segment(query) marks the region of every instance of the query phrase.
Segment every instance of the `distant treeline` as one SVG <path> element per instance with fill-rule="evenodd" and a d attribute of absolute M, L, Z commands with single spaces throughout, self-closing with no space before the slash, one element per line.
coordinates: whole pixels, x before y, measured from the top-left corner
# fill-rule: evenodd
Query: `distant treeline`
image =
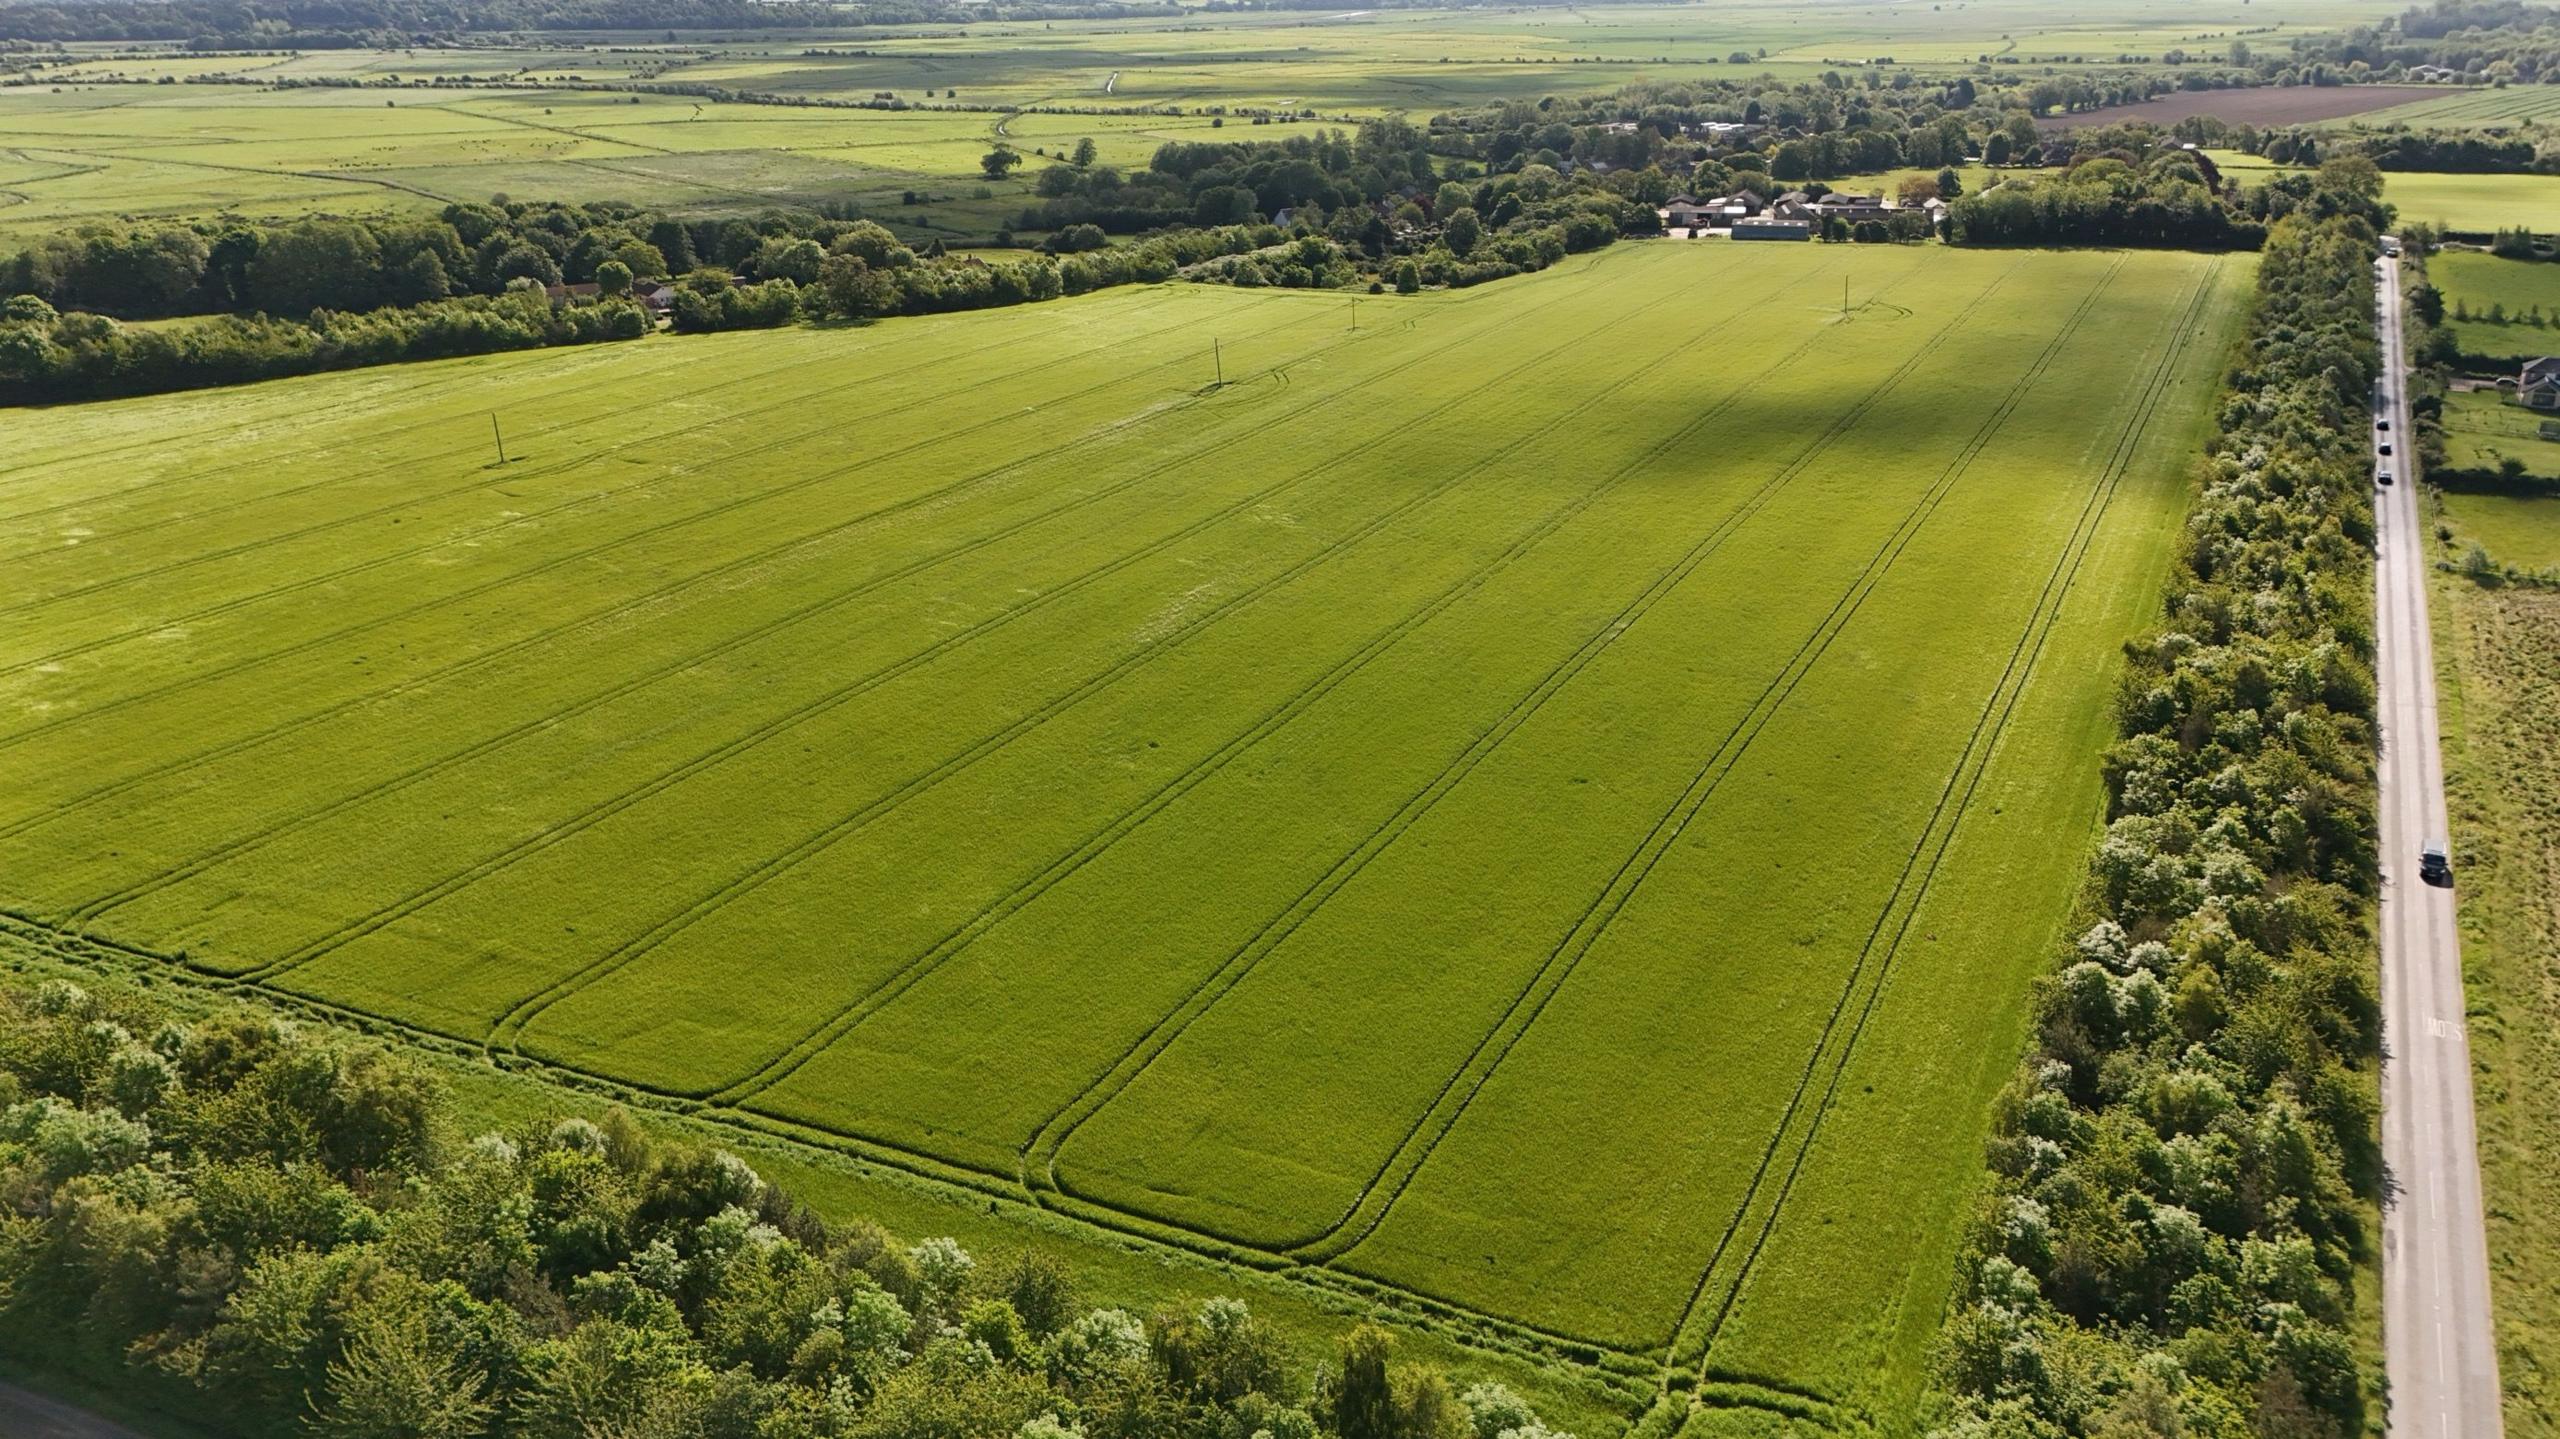
<path fill-rule="evenodd" d="M 2322 34 L 2298 36 L 2290 42 L 2295 64 L 2315 66 L 2346 81 L 2396 79 L 2419 65 L 2448 70 L 2483 83 L 2547 83 L 2560 78 L 2560 7 L 2522 3 L 2518 0 L 2441 0 L 2409 9 L 2390 21 Z"/>
<path fill-rule="evenodd" d="M 398 47 L 450 37 L 516 32 L 815 30 L 850 26 L 1008 20 L 1149 18 L 1179 14 L 1178 6 L 1162 3 L 1041 3 L 1037 0 L 1009 0 L 990 6 L 944 0 L 670 0 L 84 0 L 71 4 L 42 2 L 0 5 L 0 41 L 67 42 L 178 41 L 206 49 L 256 48 L 285 44 L 298 48 Z"/>
<path fill-rule="evenodd" d="M 2088 880 L 2092 918 L 2038 994 L 2033 1049 L 1995 1108 L 1991 1174 L 1942 1344 L 1940 1374 L 1962 1403 L 1947 1436 L 2229 1434 L 2355 1437 L 2367 1431 L 2356 1294 L 2378 1241 L 2367 1220 L 2384 1185 L 2373 1088 L 2381 1032 L 2371 925 L 2376 883 L 2368 406 L 2378 364 L 2371 271 L 2376 234 L 2353 195 L 2311 199 L 2268 230 L 2247 343 L 2238 351 L 2157 633 L 2128 646 L 2117 741 L 2106 758 L 2107 825 Z"/>
<path fill-rule="evenodd" d="M 100 314 L 60 311 L 32 293 L 0 299 L 0 404 L 85 399 L 228 384 L 398 361 L 633 338 L 653 329 L 653 312 L 631 296 L 633 276 L 624 260 L 608 257 L 595 266 L 599 294 L 552 298 L 532 277 L 518 277 L 500 296 L 467 295 L 355 312 L 319 307 L 302 316 L 223 314 L 176 326 L 127 326 Z M 763 236 L 755 244 L 748 280 L 718 266 L 696 268 L 671 284 L 665 312 L 674 330 L 691 332 L 772 327 L 800 320 L 861 320 L 1038 302 L 1113 286 L 1186 277 L 1209 283 L 1310 287 L 1352 284 L 1359 272 L 1331 242 L 1258 225 L 1188 229 L 1130 245 L 1101 248 L 1101 237 L 1067 237 L 1061 253 L 1003 262 L 917 254 L 875 223 L 830 223 L 810 233 Z M 1436 284 L 1492 276 L 1433 276 Z"/>
<path fill-rule="evenodd" d="M 2560 173 L 2560 151 L 2541 152 L 2533 141 L 2521 137 L 2459 132 L 2407 131 L 2378 134 L 2326 132 L 2304 129 L 2261 132 L 2248 138 L 2241 147 L 2282 164 L 2309 166 L 2346 155 L 2363 155 L 2385 171 L 2460 173 Z"/>

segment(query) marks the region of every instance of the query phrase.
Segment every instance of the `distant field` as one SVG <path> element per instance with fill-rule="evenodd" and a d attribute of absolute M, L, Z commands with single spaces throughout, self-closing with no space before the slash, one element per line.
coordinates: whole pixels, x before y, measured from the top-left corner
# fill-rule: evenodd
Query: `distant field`
<path fill-rule="evenodd" d="M 901 228 L 923 228 L 923 216 L 902 207 L 903 192 L 915 189 L 964 201 L 933 218 L 991 233 L 1029 196 L 1038 158 L 1008 182 L 986 182 L 978 160 L 998 142 L 1059 156 L 1090 136 L 1107 164 L 1140 165 L 1166 140 L 1288 133 L 1265 126 L 1219 132 L 1207 119 L 1146 115 L 1070 115 L 784 108 L 589 92 L 450 90 L 387 97 L 376 91 L 155 87 L 0 92 L 0 244 L 95 219 L 199 216 L 229 210 L 267 219 L 304 213 L 426 210 L 503 193 L 521 199 L 620 200 L 683 211 L 752 209 L 762 205 L 852 201 Z M 983 188 L 991 198 L 972 209 L 966 202 Z"/>
<path fill-rule="evenodd" d="M 2038 119 L 2038 126 L 2049 133 L 2081 127 L 2142 121 L 2165 127 L 2192 116 L 2210 115 L 2230 123 L 2269 126 L 2309 124 L 2401 105 L 2439 93 L 2428 86 L 2292 86 L 2174 92 L 2154 100 Z"/>
<path fill-rule="evenodd" d="M 1843 1420 L 1908 1413 L 1935 1326 L 1990 1096 L 2005 1078 L 2095 819 L 2112 655 L 2150 610 L 2245 257 L 1658 244 L 1462 294 L 1348 305 L 1338 297 L 1169 286 L 966 317 L 495 357 L 21 417 L 0 480 L 0 897 L 11 911 L 316 999 L 1029 1194 L 1108 1227 L 1351 1275 L 1485 1325 L 1567 1336 L 1624 1366 L 1678 1365 L 1740 1404 L 1805 1402 Z M 514 463 L 490 461 L 494 409 Z"/>
<path fill-rule="evenodd" d="M 2482 252 L 2446 250 L 2430 258 L 2427 273 L 2444 297 L 2449 324 L 2465 352 L 2495 357 L 2522 358 L 2560 353 L 2560 264 L 2497 257 Z M 2503 307 L 2508 323 L 2490 323 L 2487 318 L 2492 306 Z M 2526 322 L 2538 310 L 2546 322 L 2539 325 Z M 2471 319 L 2456 318 L 2458 303 Z"/>
<path fill-rule="evenodd" d="M 2502 88 L 2485 86 L 2450 89 L 2435 88 L 2432 97 L 2361 118 L 2376 124 L 2399 124 L 2417 128 L 2450 129 L 2498 128 L 2560 121 L 2560 86 L 2536 85 L 2513 85 Z"/>
<path fill-rule="evenodd" d="M 2540 438 L 2540 427 L 2545 421 L 2560 420 L 2560 415 L 2526 409 L 2497 391 L 2454 392 L 2446 397 L 2444 417 L 2448 461 L 2457 468 L 2496 470 L 2508 457 L 2522 462 L 2528 473 L 2560 478 L 2560 442 Z"/>

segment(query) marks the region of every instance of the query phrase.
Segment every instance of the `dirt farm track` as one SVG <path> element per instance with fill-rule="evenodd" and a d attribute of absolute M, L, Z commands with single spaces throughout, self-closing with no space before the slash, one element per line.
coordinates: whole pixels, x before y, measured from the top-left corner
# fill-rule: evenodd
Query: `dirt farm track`
<path fill-rule="evenodd" d="M 2234 124 L 2274 125 L 2315 123 L 2394 107 L 2446 94 L 2446 86 L 2363 85 L 2359 86 L 2300 86 L 2184 91 L 2136 104 L 2112 106 L 2039 120 L 2038 127 L 2048 133 L 2080 127 L 2144 120 L 2164 127 L 2191 116 L 2211 115 Z"/>

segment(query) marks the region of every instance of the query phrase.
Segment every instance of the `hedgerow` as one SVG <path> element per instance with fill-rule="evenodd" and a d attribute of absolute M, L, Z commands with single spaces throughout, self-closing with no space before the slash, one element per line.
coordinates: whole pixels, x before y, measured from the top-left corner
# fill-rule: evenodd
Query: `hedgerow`
<path fill-rule="evenodd" d="M 2092 1433 L 2362 1433 L 2365 1389 L 2348 1326 L 2380 1175 L 2373 1077 L 2380 1028 L 2369 921 L 2375 887 L 2370 508 L 2365 493 L 2369 394 L 2378 368 L 2369 267 L 2376 236 L 2351 207 L 2310 205 L 2269 229 L 2246 352 L 2233 371 L 2160 632 L 2129 646 L 2119 739 L 2106 759 L 2109 820 L 2086 887 L 2090 921 L 2043 988 L 2033 1050 L 1997 1105 L 1991 1178 L 1941 1344 L 1941 1380 L 1958 1399 L 1950 1436 Z"/>

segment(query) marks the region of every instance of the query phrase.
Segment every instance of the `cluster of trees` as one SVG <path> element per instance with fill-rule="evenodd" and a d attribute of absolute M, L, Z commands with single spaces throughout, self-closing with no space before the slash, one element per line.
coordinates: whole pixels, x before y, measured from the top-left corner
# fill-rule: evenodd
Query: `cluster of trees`
<path fill-rule="evenodd" d="M 1075 1274 L 1038 1250 L 981 1259 L 948 1238 L 903 1244 L 870 1222 L 827 1223 L 730 1153 L 656 1138 L 623 1115 L 531 1122 L 465 1139 L 433 1072 L 391 1051 L 314 1036 L 246 1008 L 186 1020 L 57 978 L 0 989 L 0 1339 L 16 1362 L 75 1372 L 225 1435 L 330 1439 L 913 1439 L 1558 1439 L 1515 1394 L 1490 1382 L 1458 1388 L 1437 1368 L 1396 1362 L 1384 1331 L 1357 1327 L 1313 1377 L 1280 1334 L 1232 1298 L 1168 1306 L 1146 1316 L 1081 1302 Z"/>
<path fill-rule="evenodd" d="M 2356 156 L 2332 161 L 2315 173 L 2280 176 L 2244 190 L 2214 191 L 2191 153 L 2164 145 L 2143 159 L 2124 151 L 2081 155 L 2060 175 L 2033 181 L 2013 178 L 1954 201 L 1949 210 L 1949 235 L 1954 242 L 1981 245 L 2083 243 L 2147 245 L 2208 249 L 2255 249 L 2264 243 L 2270 224 L 2291 215 L 2350 214 L 2374 229 L 2388 226 L 2391 210 L 2381 202 L 2382 180 L 2372 162 Z"/>
<path fill-rule="evenodd" d="M 2480 84 L 2560 82 L 2560 9 L 2516 0 L 2436 0 L 2379 23 L 2292 40 L 2294 63 L 2334 71 L 2344 80 L 2397 80 L 2413 67 L 2430 66 L 2450 70 Z"/>
<path fill-rule="evenodd" d="M 977 19 L 1037 20 L 1165 17 L 1181 13 L 1173 4 L 1082 0 L 1078 3 L 1012 0 L 992 6 L 961 4 L 954 0 L 853 0 L 843 4 L 813 0 L 80 0 L 0 5 L 0 40 L 44 42 L 184 41 L 199 49 L 400 47 L 505 32 L 827 29 L 852 25 L 954 23 Z"/>
<path fill-rule="evenodd" d="M 2282 164 L 2313 166 L 2333 157 L 2363 155 L 2385 171 L 2469 173 L 2560 173 L 2560 153 L 2542 154 L 2533 141 L 2519 137 L 2466 132 L 2414 131 L 2335 133 L 2294 128 L 2249 133 L 2240 146 Z"/>
<path fill-rule="evenodd" d="M 1286 217 L 1289 232 L 1249 254 L 1231 250 L 1214 263 L 1186 267 L 1189 278 L 1253 285 L 1340 285 L 1368 275 L 1375 286 L 1465 285 L 1543 268 L 1565 255 L 1606 245 L 1621 235 L 1659 232 L 1657 205 L 1671 194 L 1671 180 L 1657 168 L 1578 168 L 1571 176 L 1515 147 L 1497 172 L 1442 178 L 1432 158 L 1432 133 L 1388 119 L 1362 125 L 1356 132 L 1328 129 L 1271 144 L 1169 142 L 1135 173 L 1090 164 L 1052 167 L 1039 180 L 1041 199 L 1020 217 L 1023 227 L 1052 230 L 1051 248 L 1070 254 L 1095 253 L 1107 234 L 1185 225 L 1244 228 Z"/>
<path fill-rule="evenodd" d="M 2380 1025 L 2369 923 L 2375 877 L 2367 410 L 2378 361 L 2369 275 L 2376 232 L 2353 211 L 2308 207 L 2269 228 L 2249 336 L 2238 354 L 2159 632 L 2129 646 L 2117 741 L 2105 764 L 2110 819 L 2086 891 L 2093 919 L 2039 993 L 2036 1043 L 1996 1109 L 1991 1184 L 1941 1346 L 1942 1377 L 1961 1402 L 1947 1436 L 2052 1439 L 2068 1434 L 2362 1435 L 2366 1415 L 2351 1312 L 2357 1266 L 2372 1242 L 2362 1218 L 2381 1181 L 2374 1084 Z"/>
<path fill-rule="evenodd" d="M 649 313 L 625 298 L 556 306 L 539 289 L 525 288 L 497 297 L 470 296 L 360 313 L 316 311 L 307 319 L 224 315 L 169 328 L 125 325 L 101 315 L 56 311 L 42 300 L 25 294 L 0 300 L 0 405 L 69 400 L 194 388 L 410 360 L 640 337 L 653 327 Z"/>
<path fill-rule="evenodd" d="M 318 309 L 355 310 L 418 304 L 465 294 L 495 295 L 524 280 L 544 285 L 601 283 L 610 274 L 647 282 L 709 266 L 759 280 L 785 278 L 806 284 L 824 250 L 861 224 L 844 211 L 770 209 L 754 216 L 683 219 L 621 203 L 494 203 L 451 204 L 433 218 L 316 218 L 276 226 L 245 223 L 88 225 L 37 242 L 0 262 L 0 295 L 29 294 L 53 304 L 131 319 L 224 312 L 301 316 Z"/>

